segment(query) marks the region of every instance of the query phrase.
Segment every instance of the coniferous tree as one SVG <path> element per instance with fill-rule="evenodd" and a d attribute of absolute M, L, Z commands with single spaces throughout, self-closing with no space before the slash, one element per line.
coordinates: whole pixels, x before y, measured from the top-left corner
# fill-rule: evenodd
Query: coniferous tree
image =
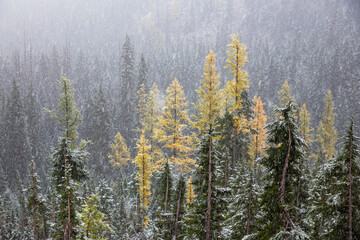
<path fill-rule="evenodd" d="M 134 146 L 134 142 L 132 134 L 136 127 L 134 123 L 136 122 L 135 116 L 136 100 L 136 89 L 135 66 L 135 57 L 134 48 L 130 38 L 128 35 L 126 35 L 124 45 L 123 43 L 120 64 L 120 101 L 119 122 L 120 130 L 123 134 L 126 141 L 130 146 Z"/>
<path fill-rule="evenodd" d="M 88 153 L 85 150 L 87 143 L 83 141 L 78 148 L 76 141 L 77 137 L 77 127 L 81 120 L 81 116 L 74 102 L 74 90 L 71 89 L 70 82 L 65 76 L 62 76 L 60 82 L 62 93 L 59 98 L 59 103 L 56 112 L 47 110 L 51 117 L 53 117 L 63 128 L 63 132 L 62 137 L 59 138 L 59 144 L 52 154 L 53 164 L 53 171 L 52 173 L 56 191 L 58 195 L 57 201 L 59 205 L 56 222 L 56 228 L 57 230 L 53 236 L 57 239 L 61 238 L 68 239 L 75 238 L 78 232 L 77 229 L 78 221 L 77 223 L 76 212 L 79 206 L 78 191 L 79 187 L 79 183 L 87 178 L 87 174 L 84 168 L 84 160 L 88 157 Z"/>
<path fill-rule="evenodd" d="M 175 78 L 170 86 L 166 90 L 167 94 L 164 107 L 163 112 L 160 118 L 160 128 L 158 132 L 159 139 L 164 145 L 163 147 L 167 150 L 171 157 L 169 159 L 171 163 L 174 163 L 181 168 L 182 171 L 189 171 L 190 167 L 194 164 L 194 160 L 190 158 L 190 154 L 192 150 L 191 145 L 192 140 L 190 136 L 186 135 L 186 131 L 190 124 L 190 120 L 188 116 L 187 102 L 184 96 L 184 93 L 180 84 L 176 78 Z"/>
<path fill-rule="evenodd" d="M 226 107 L 230 114 L 232 114 L 234 119 L 234 126 L 235 130 L 232 141 L 232 154 L 231 173 L 234 173 L 234 170 L 240 162 L 245 160 L 248 150 L 247 141 L 249 138 L 249 121 L 251 117 L 251 106 L 252 104 L 248 97 L 249 80 L 248 79 L 248 72 L 243 69 L 248 60 L 247 59 L 248 54 L 246 45 L 241 43 L 237 35 L 230 35 L 231 42 L 228 46 L 228 58 L 226 61 L 227 65 L 224 67 L 229 69 L 229 74 L 232 78 L 231 81 L 228 81 L 223 94 L 226 99 Z"/>
<path fill-rule="evenodd" d="M 173 230 L 172 228 L 174 219 L 173 218 L 171 202 L 171 199 L 173 199 L 173 191 L 172 186 L 173 178 L 171 172 L 170 165 L 168 161 L 166 161 L 158 173 L 158 186 L 154 195 L 154 202 L 155 214 L 154 218 L 155 228 L 155 237 L 163 239 L 172 239 L 173 235 Z"/>
<path fill-rule="evenodd" d="M 186 189 L 184 177 L 181 173 L 178 182 L 177 187 L 175 191 L 174 198 L 174 219 L 174 227 L 173 225 L 174 231 L 173 238 L 176 239 L 183 239 L 182 235 L 179 237 L 180 234 L 183 230 L 183 225 L 185 210 L 185 189 Z"/>
<path fill-rule="evenodd" d="M 13 80 L 12 84 L 12 88 L 10 94 L 7 104 L 4 120 L 2 124 L 4 125 L 5 132 L 3 133 L 7 138 L 4 144 L 3 157 L 2 167 L 7 175 L 8 182 L 11 188 L 14 188 L 16 182 L 17 174 L 19 174 L 20 179 L 24 179 L 25 173 L 26 175 L 27 164 L 26 162 L 31 160 L 31 155 L 25 113 L 20 93 L 20 89 L 15 80 Z"/>
<path fill-rule="evenodd" d="M 140 195 L 140 200 L 142 219 L 142 228 L 145 229 L 149 225 L 148 220 L 147 210 L 151 199 L 150 194 L 151 196 L 150 188 L 151 180 L 151 176 L 153 172 L 153 167 L 151 164 L 151 157 L 149 153 L 150 149 L 150 145 L 148 145 L 148 141 L 145 137 L 144 129 L 143 130 L 137 144 L 138 151 L 138 155 L 136 157 L 134 161 L 137 166 L 137 171 L 136 180 L 138 181 L 139 187 L 138 191 Z"/>
<path fill-rule="evenodd" d="M 215 138 L 212 132 L 203 135 L 199 144 L 198 155 L 196 163 L 198 166 L 195 170 L 193 183 L 195 190 L 196 197 L 193 202 L 189 207 L 188 211 L 185 218 L 186 218 L 183 236 L 192 239 L 216 239 L 220 237 L 223 225 L 224 216 L 222 212 L 226 211 L 221 198 L 222 193 L 221 192 L 222 189 L 217 187 L 216 167 L 215 167 L 219 160 Z M 211 178 L 209 180 L 209 170 L 211 174 Z M 212 184 L 208 184 L 211 180 Z M 207 194 L 211 194 L 210 198 Z"/>
<path fill-rule="evenodd" d="M 359 211 L 360 207 L 360 194 L 359 190 L 360 182 L 360 153 L 357 146 L 358 138 L 354 134 L 354 124 L 352 120 L 351 122 L 344 140 L 344 144 L 343 149 L 339 156 L 334 159 L 330 159 L 325 165 L 324 176 L 326 182 L 332 184 L 327 188 L 331 190 L 327 192 L 321 214 L 325 220 L 326 224 L 323 229 L 322 234 L 318 237 L 329 239 L 338 239 L 346 237 L 348 240 L 360 238 L 360 215 Z"/>
<path fill-rule="evenodd" d="M 266 140 L 268 135 L 265 130 L 266 122 L 267 119 L 263 108 L 263 104 L 260 97 L 254 97 L 254 101 L 256 102 L 256 105 L 254 105 L 254 117 L 251 121 L 251 126 L 254 131 L 253 130 L 252 136 L 252 140 L 249 146 L 249 154 L 251 161 L 252 165 L 256 168 L 257 163 L 256 162 L 257 158 L 265 157 L 265 147 L 267 147 Z"/>
<path fill-rule="evenodd" d="M 305 144 L 299 136 L 299 132 L 294 120 L 293 116 L 295 105 L 290 101 L 287 106 L 276 110 L 279 119 L 268 126 L 269 130 L 268 144 L 271 146 L 266 150 L 267 156 L 262 161 L 263 166 L 267 169 L 265 177 L 266 184 L 263 192 L 261 196 L 261 206 L 264 214 L 259 221 L 262 227 L 258 233 L 254 234 L 257 239 L 284 239 L 288 238 L 293 239 L 308 239 L 308 237 L 295 223 L 295 214 L 297 177 L 301 172 L 300 163 L 305 159 L 301 150 Z"/>
<path fill-rule="evenodd" d="M 39 188 L 40 190 L 38 177 L 35 171 L 35 164 L 33 160 L 29 165 L 30 165 L 30 174 L 29 176 L 31 180 L 31 184 L 29 188 L 28 187 L 27 192 L 29 192 L 29 196 L 27 202 L 27 206 L 30 211 L 31 217 L 31 223 L 33 235 L 33 239 L 37 240 L 40 239 L 46 239 L 46 236 L 42 235 L 41 237 L 41 227 L 46 227 L 44 226 L 40 226 L 42 225 L 41 216 L 41 205 L 43 204 L 41 196 L 38 194 Z"/>

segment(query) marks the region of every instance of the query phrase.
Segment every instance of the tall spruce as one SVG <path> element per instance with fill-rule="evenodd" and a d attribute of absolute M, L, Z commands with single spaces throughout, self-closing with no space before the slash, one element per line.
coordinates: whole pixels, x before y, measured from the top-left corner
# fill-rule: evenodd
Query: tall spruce
<path fill-rule="evenodd" d="M 79 183 L 87 178 L 87 175 L 84 166 L 88 154 L 85 150 L 87 143 L 83 141 L 78 148 L 76 141 L 77 137 L 77 127 L 81 120 L 81 116 L 74 102 L 74 90 L 71 89 L 70 82 L 65 76 L 62 76 L 60 81 L 61 91 L 62 92 L 59 98 L 59 102 L 56 112 L 47 110 L 50 116 L 54 118 L 63 128 L 62 138 L 60 136 L 58 146 L 54 151 L 52 155 L 53 163 L 53 170 L 52 174 L 58 199 L 57 200 L 59 207 L 57 214 L 56 231 L 53 237 L 56 239 L 72 239 L 77 237 L 78 229 L 77 230 L 78 221 L 76 217 L 76 213 L 79 206 Z"/>
<path fill-rule="evenodd" d="M 259 239 L 268 239 L 272 238 L 277 239 L 308 239 L 308 237 L 295 223 L 296 190 L 297 182 L 296 176 L 300 175 L 302 170 L 299 166 L 304 159 L 303 153 L 301 149 L 306 146 L 299 134 L 293 115 L 296 109 L 291 100 L 285 108 L 276 109 L 275 115 L 278 115 L 278 119 L 274 122 L 268 125 L 269 133 L 268 141 L 269 147 L 266 151 L 267 157 L 263 158 L 262 164 L 267 170 L 264 180 L 266 183 L 264 190 L 261 196 L 261 206 L 264 214 L 259 221 L 262 227 L 260 231 L 254 235 Z"/>
<path fill-rule="evenodd" d="M 360 209 L 360 153 L 358 147 L 359 138 L 354 135 L 354 124 L 352 119 L 343 142 L 343 149 L 339 156 L 326 162 L 324 169 L 325 169 L 324 176 L 326 182 L 331 184 L 330 191 L 327 192 L 322 214 L 328 224 L 324 229 L 323 234 L 319 237 L 329 239 L 338 239 L 345 238 L 349 240 L 360 238 L 360 215 L 358 209 Z"/>
<path fill-rule="evenodd" d="M 120 130 L 125 138 L 127 143 L 131 146 L 135 145 L 134 137 L 132 137 L 133 132 L 136 126 L 135 127 L 136 118 L 135 120 L 136 98 L 136 89 L 135 66 L 135 56 L 133 44 L 129 36 L 126 34 L 124 45 L 123 43 L 120 62 L 120 101 L 119 122 Z"/>

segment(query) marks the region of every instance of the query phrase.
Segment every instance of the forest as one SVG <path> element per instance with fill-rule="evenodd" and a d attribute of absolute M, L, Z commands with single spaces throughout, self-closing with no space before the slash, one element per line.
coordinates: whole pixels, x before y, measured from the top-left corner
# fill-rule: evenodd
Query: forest
<path fill-rule="evenodd" d="M 359 149 L 360 117 L 360 2 L 356 0 L 320 0 L 316 1 L 280 0 L 200 0 L 196 1 L 174 0 L 160 0 L 52 1 L 3 0 L 0 7 L 0 239 L 85 239 L 190 239 L 296 240 L 321 239 L 360 239 L 360 154 Z"/>

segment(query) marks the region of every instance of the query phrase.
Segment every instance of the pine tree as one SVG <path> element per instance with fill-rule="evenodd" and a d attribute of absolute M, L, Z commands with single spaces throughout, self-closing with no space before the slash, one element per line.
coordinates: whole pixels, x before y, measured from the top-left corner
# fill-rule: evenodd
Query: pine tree
<path fill-rule="evenodd" d="M 148 225 L 148 217 L 146 214 L 151 198 L 150 196 L 151 194 L 150 190 L 151 178 L 153 170 L 153 166 L 151 164 L 151 157 L 149 153 L 150 149 L 150 145 L 148 145 L 148 141 L 145 137 L 144 129 L 143 130 L 137 144 L 138 154 L 134 161 L 138 167 L 136 178 L 139 184 L 140 204 L 141 205 L 142 219 L 143 219 L 142 224 L 144 230 Z"/>
<path fill-rule="evenodd" d="M 26 161 L 31 160 L 31 155 L 25 113 L 20 93 L 20 89 L 15 80 L 12 83 L 12 87 L 9 98 L 7 104 L 4 120 L 2 124 L 3 124 L 5 131 L 4 133 L 7 138 L 4 144 L 3 157 L 2 167 L 7 175 L 8 182 L 10 187 L 14 189 L 16 181 L 17 174 L 19 174 L 20 179 L 24 179 L 26 172 L 27 167 Z"/>
<path fill-rule="evenodd" d="M 256 160 L 261 157 L 265 157 L 266 156 L 265 151 L 266 146 L 267 148 L 266 140 L 268 135 L 265 130 L 266 122 L 267 119 L 263 108 L 263 104 L 260 97 L 254 97 L 254 100 L 256 103 L 253 110 L 254 112 L 254 117 L 251 122 L 251 126 L 254 131 L 253 130 L 252 136 L 252 140 L 249 147 L 249 154 L 251 161 L 252 165 L 256 168 Z"/>
<path fill-rule="evenodd" d="M 228 227 L 225 233 L 226 239 L 242 239 L 246 235 L 252 234 L 260 229 L 257 222 L 259 219 L 259 204 L 261 189 L 259 185 L 256 180 L 255 176 L 256 172 L 253 166 L 246 166 L 241 169 L 237 169 L 237 174 L 230 178 L 230 186 L 232 189 L 232 194 L 229 200 L 229 204 L 226 222 L 225 223 Z"/>
<path fill-rule="evenodd" d="M 325 218 L 326 226 L 324 229 L 323 234 L 319 237 L 329 239 L 340 239 L 345 237 L 350 240 L 353 239 L 358 239 L 360 236 L 360 215 L 358 211 L 360 207 L 360 164 L 359 160 L 360 154 L 357 144 L 359 140 L 354 134 L 354 124 L 352 120 L 351 122 L 344 140 L 343 150 L 337 158 L 329 160 L 325 165 L 324 177 L 326 182 L 332 184 L 329 187 L 330 191 L 327 192 L 321 215 Z"/>
<path fill-rule="evenodd" d="M 149 73 L 148 67 L 143 54 L 141 54 L 140 61 L 138 67 L 138 76 L 137 89 L 137 93 L 142 85 L 143 85 L 145 94 L 148 94 L 149 92 L 149 75 L 148 77 Z"/>
<path fill-rule="evenodd" d="M 110 227 L 106 221 L 106 215 L 99 210 L 99 205 L 97 204 L 101 198 L 97 194 L 93 194 L 86 200 L 82 206 L 82 211 L 78 216 L 80 224 L 79 227 L 82 234 L 87 239 L 91 239 L 106 240 L 107 238 L 102 237 L 104 231 L 114 231 Z"/>
<path fill-rule="evenodd" d="M 190 154 L 192 150 L 191 145 L 191 137 L 185 135 L 188 127 L 190 124 L 190 120 L 188 116 L 187 103 L 184 96 L 184 93 L 180 84 L 176 78 L 175 78 L 171 85 L 167 88 L 166 92 L 167 94 L 164 107 L 163 112 L 160 118 L 160 128 L 158 134 L 160 141 L 164 143 L 164 147 L 168 152 L 170 155 L 171 153 L 170 162 L 175 164 L 180 167 L 182 171 L 188 171 L 194 163 L 194 160 L 190 158 Z"/>
<path fill-rule="evenodd" d="M 57 215 L 56 230 L 54 237 L 58 239 L 62 238 L 67 239 L 76 238 L 77 234 L 77 227 L 76 211 L 79 206 L 78 193 L 79 183 L 87 178 L 87 174 L 84 168 L 84 160 L 88 157 L 88 153 L 85 150 L 87 143 L 83 141 L 79 147 L 76 142 L 77 136 L 77 127 L 81 120 L 81 116 L 74 102 L 74 90 L 71 89 L 70 82 L 65 76 L 62 76 L 60 82 L 62 93 L 59 98 L 59 103 L 56 112 L 47 110 L 51 117 L 52 117 L 64 128 L 63 131 L 62 137 L 59 138 L 59 144 L 52 154 L 53 166 L 52 176 L 57 194 L 59 207 Z"/>
<path fill-rule="evenodd" d="M 334 125 L 335 123 L 335 119 L 334 106 L 333 99 L 330 89 L 325 99 L 325 105 L 322 119 L 319 124 L 317 136 L 317 140 L 320 144 L 320 150 L 324 155 L 325 160 L 327 160 L 331 158 L 335 155 L 335 145 L 337 141 L 337 132 Z"/>
<path fill-rule="evenodd" d="M 123 134 L 126 141 L 130 146 L 134 146 L 134 141 L 132 136 L 133 130 L 135 130 L 136 124 L 135 126 L 136 118 L 135 120 L 136 98 L 136 91 L 135 66 L 135 59 L 134 48 L 130 38 L 128 35 L 126 35 L 124 45 L 123 43 L 120 64 L 120 79 L 121 83 L 120 96 L 120 111 L 119 122 L 120 130 Z"/>
<path fill-rule="evenodd" d="M 175 205 L 174 210 L 174 218 L 175 216 L 174 223 L 174 239 L 183 239 L 182 237 L 178 237 L 183 230 L 183 222 L 185 211 L 185 189 L 186 189 L 184 177 L 181 173 L 179 178 L 177 188 L 175 192 L 175 197 L 174 201 Z"/>
<path fill-rule="evenodd" d="M 41 236 L 41 211 L 40 213 L 42 203 L 42 199 L 38 193 L 39 188 L 40 190 L 38 177 L 35 171 L 35 164 L 33 160 L 30 164 L 30 174 L 29 176 L 31 181 L 31 185 L 27 190 L 29 193 L 28 201 L 27 206 L 31 213 L 31 225 L 33 229 L 33 239 L 37 240 L 41 238 L 46 240 L 46 236 L 39 237 Z"/>
<path fill-rule="evenodd" d="M 219 160 L 215 139 L 213 133 L 211 132 L 203 135 L 199 144 L 198 155 L 196 163 L 198 166 L 195 170 L 195 174 L 193 184 L 195 187 L 195 191 L 196 197 L 193 203 L 191 204 L 186 217 L 184 234 L 182 236 L 192 239 L 216 239 L 220 237 L 224 218 L 222 213 L 227 210 L 223 207 L 226 205 L 222 202 L 221 195 L 221 189 L 217 187 L 216 165 Z M 211 179 L 209 176 L 209 171 L 211 174 Z M 209 184 L 210 181 L 213 184 Z"/>
<path fill-rule="evenodd" d="M 173 235 L 173 228 L 172 230 L 174 220 L 172 212 L 172 207 L 171 203 L 172 203 L 171 199 L 173 199 L 173 192 L 172 185 L 173 179 L 170 168 L 170 164 L 167 160 L 157 174 L 158 175 L 157 179 L 158 183 L 157 186 L 159 186 L 155 189 L 154 200 L 154 207 L 155 213 L 154 217 L 155 231 L 155 236 L 153 237 L 164 239 L 172 239 Z"/>
<path fill-rule="evenodd" d="M 303 148 L 305 144 L 299 136 L 298 129 L 292 116 L 295 110 L 294 104 L 290 101 L 287 106 L 276 110 L 279 119 L 268 126 L 269 130 L 269 135 L 268 142 L 270 146 L 266 152 L 268 156 L 263 159 L 262 163 L 267 169 L 265 179 L 266 183 L 263 194 L 261 196 L 261 204 L 264 214 L 259 221 L 263 228 L 255 235 L 260 239 L 268 239 L 272 238 L 277 239 L 308 239 L 308 237 L 294 222 L 294 207 L 296 204 L 296 194 L 297 176 L 302 173 L 299 165 L 304 158 L 301 148 Z"/>

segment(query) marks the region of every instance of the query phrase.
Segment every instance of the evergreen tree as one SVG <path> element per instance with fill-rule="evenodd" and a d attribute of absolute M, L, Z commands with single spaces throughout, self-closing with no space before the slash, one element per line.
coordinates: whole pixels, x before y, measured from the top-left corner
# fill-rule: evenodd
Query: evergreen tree
<path fill-rule="evenodd" d="M 171 174 L 170 165 L 168 161 L 166 161 L 158 173 L 158 183 L 155 191 L 154 198 L 155 217 L 154 215 L 155 231 L 155 236 L 153 237 L 164 239 L 172 239 L 173 235 L 173 230 L 172 228 L 174 219 L 173 218 L 171 202 L 171 199 L 173 199 L 173 191 L 172 186 L 173 178 Z"/>
<path fill-rule="evenodd" d="M 191 145 L 191 137 L 186 135 L 187 129 L 190 123 L 190 120 L 188 116 L 187 103 L 184 96 L 184 93 L 180 84 L 176 78 L 175 78 L 171 85 L 167 88 L 166 92 L 167 94 L 164 107 L 163 112 L 160 118 L 160 128 L 158 134 L 160 141 L 164 143 L 164 147 L 168 152 L 171 156 L 169 160 L 173 163 L 180 167 L 182 171 L 188 171 L 193 164 L 194 164 L 194 160 L 190 158 L 190 154 L 192 150 Z"/>
<path fill-rule="evenodd" d="M 82 119 L 80 113 L 75 104 L 74 97 L 74 91 L 70 85 L 70 80 L 66 76 L 62 75 L 59 82 L 61 89 L 61 94 L 59 97 L 59 102 L 56 111 L 46 110 L 51 118 L 55 119 L 63 128 L 63 132 L 62 136 L 68 140 L 72 144 L 72 148 L 76 147 L 75 141 L 78 137 L 78 133 L 77 130 L 78 126 Z"/>
<path fill-rule="evenodd" d="M 196 198 L 190 206 L 186 215 L 185 228 L 183 236 L 192 239 L 216 239 L 220 237 L 224 218 L 223 212 L 227 210 L 225 209 L 221 198 L 222 196 L 221 189 L 217 187 L 216 167 L 215 167 L 219 159 L 213 132 L 208 133 L 203 135 L 199 144 L 198 155 L 196 163 L 199 166 L 195 169 L 195 173 L 193 184 L 195 187 Z M 211 173 L 211 177 L 209 177 L 209 172 Z"/>
<path fill-rule="evenodd" d="M 303 171 L 299 167 L 304 158 L 302 150 L 305 144 L 299 136 L 298 129 L 292 116 L 295 110 L 292 102 L 290 101 L 287 106 L 276 110 L 279 119 L 268 126 L 269 130 L 269 135 L 268 142 L 270 146 L 266 151 L 267 155 L 261 162 L 267 170 L 265 177 L 266 184 L 263 192 L 261 196 L 261 206 L 264 213 L 259 222 L 263 228 L 255 235 L 259 239 L 268 239 L 272 238 L 277 239 L 308 239 L 308 237 L 299 227 L 295 225 L 294 219 L 295 213 L 297 176 Z"/>
<path fill-rule="evenodd" d="M 260 229 L 258 223 L 260 213 L 259 208 L 259 204 L 261 189 L 259 185 L 256 180 L 255 176 L 256 172 L 253 166 L 246 166 L 241 169 L 238 169 L 237 174 L 230 178 L 230 186 L 232 189 L 232 194 L 229 200 L 229 212 L 225 214 L 228 216 L 225 223 L 228 228 L 224 233 L 226 239 L 242 239 L 246 235 L 252 234 Z"/>
<path fill-rule="evenodd" d="M 84 160 L 88 157 L 88 153 L 85 150 L 87 143 L 83 141 L 79 147 L 78 147 L 75 141 L 77 138 L 77 129 L 78 125 L 81 120 L 81 116 L 74 102 L 74 90 L 71 89 L 70 82 L 65 76 L 62 76 L 60 82 L 62 93 L 59 98 L 59 103 L 56 112 L 47 110 L 51 117 L 53 117 L 64 129 L 62 136 L 59 140 L 59 144 L 52 154 L 53 164 L 53 170 L 52 174 L 58 198 L 57 201 L 59 205 L 56 222 L 56 230 L 54 237 L 57 239 L 62 238 L 67 239 L 76 238 L 78 232 L 77 227 L 78 223 L 76 217 L 76 212 L 79 206 L 78 191 L 80 182 L 88 177 L 84 168 Z"/>
<path fill-rule="evenodd" d="M 120 82 L 121 80 L 120 89 L 120 111 L 119 122 L 120 130 L 129 145 L 132 146 L 134 145 L 134 141 L 132 136 L 133 130 L 135 130 L 136 124 L 135 126 L 136 118 L 135 120 L 136 98 L 136 92 L 135 65 L 135 59 L 134 48 L 130 38 L 128 35 L 126 35 L 124 45 L 123 43 L 120 64 Z"/>
<path fill-rule="evenodd" d="M 328 187 L 332 190 L 327 192 L 322 214 L 326 221 L 327 225 L 320 237 L 328 239 L 340 239 L 345 237 L 348 239 L 360 239 L 360 215 L 359 211 L 360 207 L 360 163 L 359 161 L 360 153 L 358 149 L 357 143 L 359 139 L 354 135 L 354 123 L 351 121 L 347 134 L 344 140 L 343 150 L 338 157 L 329 161 L 324 168 L 325 170 L 324 174 L 325 182 L 332 184 Z"/>
<path fill-rule="evenodd" d="M 24 179 L 26 172 L 27 166 L 26 162 L 30 160 L 31 158 L 30 146 L 29 141 L 25 113 L 20 93 L 20 90 L 15 80 L 13 80 L 12 84 L 12 88 L 10 94 L 7 104 L 4 120 L 2 123 L 5 130 L 4 134 L 7 138 L 4 144 L 3 154 L 3 159 L 2 166 L 7 176 L 8 182 L 10 187 L 14 189 L 17 177 L 18 173 L 20 178 L 20 179 Z"/>
<path fill-rule="evenodd" d="M 41 216 L 41 205 L 43 205 L 42 199 L 38 192 L 40 188 L 39 186 L 39 182 L 37 174 L 35 172 L 35 164 L 33 160 L 29 165 L 30 165 L 30 175 L 29 175 L 31 182 L 31 184 L 27 191 L 29 194 L 27 206 L 30 212 L 31 216 L 31 221 L 30 225 L 32 226 L 33 230 L 32 229 L 33 235 L 33 239 L 37 240 L 38 239 L 46 239 L 46 236 L 42 235 L 41 237 L 41 228 L 46 226 L 40 226 L 42 225 Z"/>
<path fill-rule="evenodd" d="M 177 187 L 175 191 L 175 197 L 174 201 L 175 205 L 174 210 L 174 218 L 175 216 L 174 223 L 174 233 L 173 238 L 176 239 L 183 239 L 182 235 L 179 237 L 180 234 L 183 230 L 183 223 L 185 212 L 185 189 L 186 189 L 184 177 L 181 173 L 178 182 Z"/>

